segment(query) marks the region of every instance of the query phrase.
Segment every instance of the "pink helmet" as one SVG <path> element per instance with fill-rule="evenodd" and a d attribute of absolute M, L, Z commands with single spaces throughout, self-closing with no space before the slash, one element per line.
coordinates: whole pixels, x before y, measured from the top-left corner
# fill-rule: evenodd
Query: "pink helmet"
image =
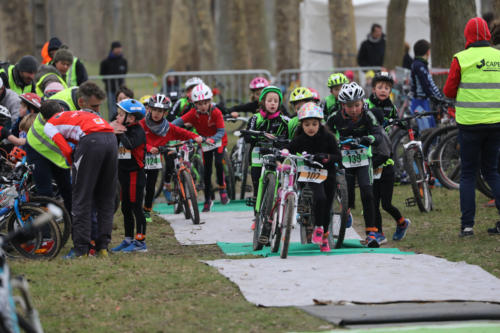
<path fill-rule="evenodd" d="M 256 89 L 260 89 L 269 86 L 269 82 L 266 78 L 262 77 L 254 77 L 256 78 L 252 79 L 249 85 L 249 88 L 253 90 Z"/>
<path fill-rule="evenodd" d="M 318 91 L 316 89 L 312 88 L 308 88 L 310 92 L 311 92 L 313 96 L 313 100 L 318 101 L 320 100 L 320 95 Z"/>

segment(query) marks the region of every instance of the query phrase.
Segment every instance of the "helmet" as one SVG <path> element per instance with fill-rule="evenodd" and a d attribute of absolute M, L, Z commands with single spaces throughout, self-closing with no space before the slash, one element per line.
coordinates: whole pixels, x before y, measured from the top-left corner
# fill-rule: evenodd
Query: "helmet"
<path fill-rule="evenodd" d="M 252 79 L 249 85 L 249 88 L 253 90 L 256 89 L 260 89 L 269 86 L 269 82 L 266 78 L 262 77 L 254 77 L 256 78 Z"/>
<path fill-rule="evenodd" d="M 12 162 L 22 161 L 22 159 L 26 156 L 26 152 L 22 149 L 16 146 L 15 146 L 8 155 L 8 159 Z"/>
<path fill-rule="evenodd" d="M 305 87 L 297 87 L 292 91 L 290 95 L 289 102 L 292 103 L 304 100 L 308 100 L 313 99 L 313 95 L 309 89 Z"/>
<path fill-rule="evenodd" d="M 193 103 L 196 102 L 210 99 L 213 97 L 213 93 L 211 89 L 206 84 L 202 83 L 197 85 L 193 88 L 193 89 L 191 93 L 191 99 Z"/>
<path fill-rule="evenodd" d="M 64 86 L 59 82 L 52 82 L 48 83 L 44 90 L 44 96 L 50 97 L 51 96 L 63 90 L 64 90 Z"/>
<path fill-rule="evenodd" d="M 344 103 L 362 100 L 365 96 L 364 89 L 355 82 L 350 82 L 352 83 L 344 84 L 342 87 L 340 91 L 338 96 L 338 100 L 342 103 Z"/>
<path fill-rule="evenodd" d="M 300 108 L 297 114 L 299 120 L 310 118 L 324 119 L 323 109 L 315 103 L 313 102 L 307 102 Z"/>
<path fill-rule="evenodd" d="M 11 119 L 11 115 L 8 109 L 4 106 L 0 105 L 0 119 L 4 120 L 7 119 Z"/>
<path fill-rule="evenodd" d="M 147 105 L 149 101 L 152 96 L 150 95 L 146 95 L 142 96 L 139 100 L 141 104 L 142 103 L 143 105 Z"/>
<path fill-rule="evenodd" d="M 172 102 L 169 98 L 162 94 L 157 94 L 155 95 L 154 95 L 150 98 L 149 99 L 147 104 L 149 107 L 162 109 L 165 110 L 170 110 L 172 106 Z"/>
<path fill-rule="evenodd" d="M 21 100 L 30 106 L 31 106 L 37 110 L 39 110 L 41 106 L 41 99 L 37 94 L 33 93 L 25 93 L 19 96 Z"/>
<path fill-rule="evenodd" d="M 259 98 L 259 103 L 263 100 L 266 94 L 270 92 L 274 92 L 278 94 L 279 95 L 280 103 L 281 104 L 283 99 L 283 95 L 280 89 L 281 88 L 279 88 L 275 86 L 266 86 L 262 91 Z"/>
<path fill-rule="evenodd" d="M 197 85 L 202 84 L 204 83 L 202 79 L 198 77 L 191 77 L 193 78 L 189 78 L 185 83 L 185 88 L 186 90 L 192 87 Z"/>
<path fill-rule="evenodd" d="M 313 96 L 313 100 L 317 101 L 321 101 L 319 100 L 321 99 L 319 93 L 316 89 L 312 88 L 308 88 L 311 93 Z"/>
<path fill-rule="evenodd" d="M 349 82 L 348 78 L 342 73 L 334 73 L 329 76 L 327 84 L 328 88 L 333 88 L 331 87 L 344 84 L 349 83 Z"/>
<path fill-rule="evenodd" d="M 390 84 L 391 86 L 394 85 L 394 81 L 391 75 L 387 72 L 380 72 L 376 73 L 372 80 L 372 87 L 376 87 L 374 86 L 379 82 L 386 82 Z"/>
<path fill-rule="evenodd" d="M 136 120 L 140 120 L 145 117 L 145 113 L 146 113 L 144 105 L 140 102 L 134 99 L 125 99 L 118 103 L 117 104 L 117 108 L 118 107 L 127 113 L 135 116 Z"/>

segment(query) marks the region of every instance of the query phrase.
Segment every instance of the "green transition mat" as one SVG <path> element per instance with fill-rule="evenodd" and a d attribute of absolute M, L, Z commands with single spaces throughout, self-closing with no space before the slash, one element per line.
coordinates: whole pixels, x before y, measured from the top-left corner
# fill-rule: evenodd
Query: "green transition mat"
<path fill-rule="evenodd" d="M 396 248 L 369 248 L 362 246 L 358 240 L 345 240 L 342 249 L 333 249 L 329 252 L 320 252 L 318 245 L 314 244 L 302 244 L 298 242 L 294 242 L 290 243 L 288 255 L 291 256 L 305 256 L 328 255 L 342 255 L 349 254 L 372 253 L 397 254 L 414 254 L 414 252 L 403 252 Z M 226 255 L 257 255 L 266 257 L 279 256 L 279 252 L 275 253 L 272 253 L 270 247 L 265 247 L 261 250 L 257 251 L 253 251 L 253 247 L 252 243 L 235 243 L 217 242 L 217 244 Z"/>
<path fill-rule="evenodd" d="M 250 211 L 254 208 L 246 206 L 245 200 L 235 200 L 230 202 L 230 203 L 226 205 L 222 205 L 219 201 L 215 201 L 213 206 L 210 212 L 225 212 L 232 211 L 237 212 L 246 211 Z M 154 211 L 160 214 L 174 214 L 174 205 L 169 205 L 165 203 L 158 203 L 154 205 Z M 201 214 L 203 207 L 203 202 L 198 203 L 199 210 Z"/>
<path fill-rule="evenodd" d="M 353 333 L 387 333 L 396 332 L 419 333 L 472 333 L 470 332 L 479 333 L 496 333 L 500 332 L 500 324 L 488 323 L 475 323 L 465 324 L 457 323 L 455 324 L 432 325 L 418 326 L 389 327 L 370 329 L 362 329 L 346 330 L 346 332 Z M 338 331 L 331 331 L 332 333 Z"/>

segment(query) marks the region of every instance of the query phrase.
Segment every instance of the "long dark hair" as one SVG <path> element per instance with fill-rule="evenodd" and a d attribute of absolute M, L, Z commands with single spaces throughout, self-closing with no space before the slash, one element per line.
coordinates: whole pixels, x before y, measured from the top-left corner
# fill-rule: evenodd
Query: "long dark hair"
<path fill-rule="evenodd" d="M 319 128 L 317 134 L 322 135 L 329 133 L 333 135 L 329 129 L 328 128 L 328 127 L 323 124 L 322 123 L 320 119 L 320 123 Z M 302 126 L 302 121 L 299 121 L 299 125 L 295 132 L 294 138 L 299 136 L 305 133 Z"/>

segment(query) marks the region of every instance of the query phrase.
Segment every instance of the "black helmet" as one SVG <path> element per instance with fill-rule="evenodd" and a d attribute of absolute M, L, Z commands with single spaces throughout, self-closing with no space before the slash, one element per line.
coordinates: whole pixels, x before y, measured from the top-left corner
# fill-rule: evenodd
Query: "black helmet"
<path fill-rule="evenodd" d="M 378 82 L 386 82 L 390 84 L 392 86 L 394 85 L 394 81 L 391 75 L 387 72 L 377 72 L 372 80 L 372 87 L 375 87 Z"/>

